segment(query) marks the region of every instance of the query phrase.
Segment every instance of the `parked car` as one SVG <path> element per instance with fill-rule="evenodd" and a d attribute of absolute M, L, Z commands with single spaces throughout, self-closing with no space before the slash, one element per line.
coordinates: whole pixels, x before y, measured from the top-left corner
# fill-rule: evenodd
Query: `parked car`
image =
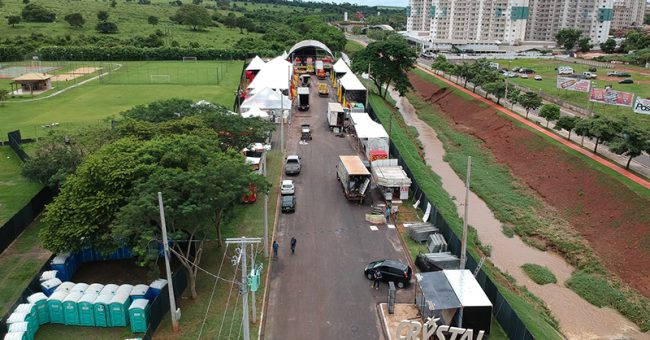
<path fill-rule="evenodd" d="M 631 74 L 624 72 L 612 71 L 607 74 L 608 76 L 623 77 L 631 77 Z"/>
<path fill-rule="evenodd" d="M 281 195 L 293 195 L 295 192 L 295 188 L 293 180 L 283 180 L 281 184 Z"/>
<path fill-rule="evenodd" d="M 594 73 L 590 72 L 583 72 L 582 75 L 583 75 L 585 79 L 596 79 L 597 77 L 598 76 Z"/>
<path fill-rule="evenodd" d="M 299 174 L 301 170 L 301 166 L 300 157 L 296 155 L 288 155 L 287 158 L 285 166 L 285 174 L 290 175 L 297 175 Z"/>
<path fill-rule="evenodd" d="M 509 78 L 515 78 L 519 76 L 516 73 L 512 72 L 508 72 L 508 73 L 504 75 Z"/>
<path fill-rule="evenodd" d="M 286 196 L 281 196 L 281 209 L 282 213 L 286 213 L 295 212 L 296 206 L 296 199 L 295 195 L 284 195 Z"/>
<path fill-rule="evenodd" d="M 542 80 L 542 76 L 540 75 L 535 75 L 534 79 L 538 81 L 541 81 Z"/>
<path fill-rule="evenodd" d="M 618 83 L 621 84 L 633 84 L 634 82 L 633 80 L 628 78 L 629 79 L 624 79 L 619 81 Z"/>
<path fill-rule="evenodd" d="M 411 268 L 407 265 L 398 260 L 383 259 L 385 260 L 381 260 L 370 262 L 364 269 L 364 275 L 370 280 L 374 280 L 374 271 L 379 270 L 382 275 L 382 281 L 387 282 L 394 281 L 398 288 L 403 288 L 409 285 L 411 280 L 412 272 Z"/>
<path fill-rule="evenodd" d="M 534 69 L 528 68 L 520 68 L 519 71 L 521 73 L 527 74 L 531 74 L 535 73 Z"/>
<path fill-rule="evenodd" d="M 430 51 L 423 51 L 420 56 L 423 58 L 428 59 L 432 59 L 436 57 L 436 54 Z"/>
<path fill-rule="evenodd" d="M 529 78 L 528 75 L 529 74 L 520 74 L 519 77 L 522 78 L 527 79 Z"/>

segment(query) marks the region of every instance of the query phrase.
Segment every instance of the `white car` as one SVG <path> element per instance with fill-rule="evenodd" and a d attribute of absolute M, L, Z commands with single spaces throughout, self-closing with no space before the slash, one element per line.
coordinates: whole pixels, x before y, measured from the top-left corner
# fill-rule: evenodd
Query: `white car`
<path fill-rule="evenodd" d="M 520 78 L 528 79 L 529 78 L 527 74 L 520 74 Z"/>
<path fill-rule="evenodd" d="M 293 195 L 295 192 L 295 188 L 293 180 L 283 180 L 281 184 L 281 195 Z"/>
<path fill-rule="evenodd" d="M 540 75 L 535 75 L 534 79 L 540 81 L 542 80 L 542 76 Z"/>

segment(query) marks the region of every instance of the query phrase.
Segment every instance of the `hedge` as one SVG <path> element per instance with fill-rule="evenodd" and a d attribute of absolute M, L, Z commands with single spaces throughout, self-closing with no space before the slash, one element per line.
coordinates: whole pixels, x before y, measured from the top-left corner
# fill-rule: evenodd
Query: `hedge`
<path fill-rule="evenodd" d="M 275 56 L 282 52 L 272 51 L 255 51 L 200 48 L 164 47 L 158 48 L 144 48 L 127 46 L 125 47 L 115 47 L 109 48 L 92 46 L 70 47 L 65 47 L 53 46 L 43 47 L 31 53 L 12 46 L 7 47 L 0 47 L 0 61 L 11 61 L 31 59 L 31 56 L 36 55 L 43 61 L 65 60 L 92 61 L 108 60 L 115 61 L 144 60 L 182 60 L 183 57 L 197 57 L 197 60 L 229 60 L 250 58 L 256 55 L 265 56 Z"/>

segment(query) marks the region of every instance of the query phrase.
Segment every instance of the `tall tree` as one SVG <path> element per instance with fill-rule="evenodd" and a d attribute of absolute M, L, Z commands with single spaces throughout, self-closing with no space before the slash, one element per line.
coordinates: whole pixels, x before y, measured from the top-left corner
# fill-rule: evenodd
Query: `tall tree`
<path fill-rule="evenodd" d="M 542 105 L 542 101 L 539 95 L 533 92 L 527 92 L 519 96 L 518 101 L 519 104 L 526 109 L 526 118 L 528 118 L 528 115 L 530 110 L 534 110 L 538 108 Z"/>
<path fill-rule="evenodd" d="M 15 25 L 20 23 L 21 21 L 21 17 L 17 15 L 11 15 L 6 17 L 8 24 L 12 26 L 12 28 L 15 28 Z"/>
<path fill-rule="evenodd" d="M 240 30 L 240 34 L 243 34 L 243 30 L 245 29 L 249 31 L 253 22 L 252 20 L 244 16 L 241 16 L 236 19 L 236 24 L 237 26 Z"/>
<path fill-rule="evenodd" d="M 438 54 L 434 60 L 431 66 L 432 70 L 439 70 L 448 73 L 454 65 L 450 63 L 449 62 L 444 55 L 440 54 Z"/>
<path fill-rule="evenodd" d="M 563 46 L 567 50 L 572 50 L 576 44 L 579 40 L 582 34 L 582 31 L 578 29 L 566 28 L 558 31 L 555 36 L 556 41 L 558 45 Z"/>
<path fill-rule="evenodd" d="M 597 153 L 598 145 L 603 142 L 609 142 L 621 132 L 622 127 L 620 122 L 606 117 L 596 116 L 595 117 L 587 119 L 576 125 L 576 133 L 579 127 L 586 137 L 594 138 L 595 142 L 594 153 Z M 586 126 L 586 132 L 584 129 Z"/>
<path fill-rule="evenodd" d="M 81 13 L 73 13 L 65 16 L 64 19 L 69 25 L 73 27 L 80 28 L 85 24 L 85 20 L 82 15 Z"/>
<path fill-rule="evenodd" d="M 500 104 L 500 100 L 505 97 L 505 87 L 506 89 L 505 83 L 501 78 L 500 80 L 494 81 L 483 85 L 483 89 L 488 93 L 494 95 L 497 99 L 497 104 Z"/>
<path fill-rule="evenodd" d="M 644 152 L 650 152 L 650 130 L 641 128 L 641 127 L 627 123 L 622 127 L 622 131 L 619 135 L 615 136 L 609 144 L 609 149 L 616 154 L 628 156 L 628 160 L 626 164 L 626 169 L 629 169 L 630 163 L 633 158 L 639 156 Z"/>
<path fill-rule="evenodd" d="M 590 42 L 589 38 L 580 38 L 578 41 L 578 47 L 581 53 L 582 52 L 589 52 L 593 47 L 593 46 Z"/>
<path fill-rule="evenodd" d="M 195 5 L 181 5 L 174 17 L 176 21 L 182 24 L 190 26 L 192 31 L 196 31 L 212 24 L 211 18 L 209 13 L 207 9 L 201 6 Z"/>
<path fill-rule="evenodd" d="M 559 106 L 554 104 L 547 104 L 542 106 L 542 108 L 539 113 L 540 117 L 547 119 L 546 128 L 548 128 L 548 126 L 551 121 L 555 121 L 559 119 L 561 115 L 561 111 Z"/>
<path fill-rule="evenodd" d="M 355 53 L 352 67 L 355 72 L 366 72 L 370 69 L 370 78 L 376 86 L 380 95 L 385 99 L 388 92 L 388 87 L 393 85 L 400 95 L 404 95 L 412 86 L 407 76 L 407 72 L 412 69 L 418 54 L 407 44 L 406 40 L 398 36 L 392 36 L 385 40 L 369 43 L 366 48 Z"/>
<path fill-rule="evenodd" d="M 554 128 L 557 130 L 566 130 L 568 133 L 568 138 L 570 141 L 571 135 L 571 134 L 580 118 L 579 118 L 575 116 L 561 116 L 557 121 Z"/>
<path fill-rule="evenodd" d="M 612 38 L 608 38 L 605 42 L 600 44 L 600 47 L 603 52 L 608 53 L 612 53 L 615 51 L 616 47 L 616 41 Z"/>

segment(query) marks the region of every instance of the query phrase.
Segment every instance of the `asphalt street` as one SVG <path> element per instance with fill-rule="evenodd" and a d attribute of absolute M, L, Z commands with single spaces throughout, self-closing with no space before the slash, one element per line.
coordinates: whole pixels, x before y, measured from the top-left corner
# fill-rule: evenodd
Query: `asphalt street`
<path fill-rule="evenodd" d="M 327 103 L 334 100 L 335 91 L 330 88 L 330 98 L 320 98 L 317 93 L 317 78 L 311 77 L 310 110 L 303 112 L 294 109 L 294 115 L 291 125 L 285 126 L 287 155 L 296 154 L 302 158 L 302 171 L 298 176 L 286 177 L 295 180 L 297 205 L 295 214 L 280 214 L 275 238 L 279 243 L 279 257 L 272 261 L 269 293 L 263 333 L 265 339 L 384 339 L 376 305 L 387 300 L 387 284 L 382 284 L 379 290 L 371 289 L 372 282 L 364 278 L 363 271 L 366 264 L 376 259 L 391 258 L 407 261 L 396 229 L 390 229 L 385 225 L 377 225 L 378 230 L 372 231 L 363 216 L 370 211 L 370 199 L 365 207 L 346 201 L 342 188 L 336 177 L 336 166 L 339 155 L 357 155 L 352 146 L 351 138 L 336 137 L 328 128 L 326 117 Z M 305 145 L 300 145 L 300 124 L 311 124 L 313 140 Z M 398 302 L 412 302 L 414 298 L 412 284 L 408 289 L 398 290 Z M 289 243 L 292 236 L 297 239 L 296 253 L 292 256 Z"/>

